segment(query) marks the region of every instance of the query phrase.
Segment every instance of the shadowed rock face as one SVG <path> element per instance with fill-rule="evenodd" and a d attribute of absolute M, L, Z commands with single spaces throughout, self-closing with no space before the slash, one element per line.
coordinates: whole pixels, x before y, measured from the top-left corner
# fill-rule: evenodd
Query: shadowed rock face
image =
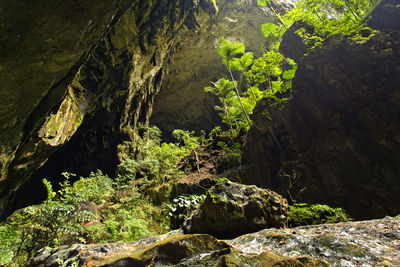
<path fill-rule="evenodd" d="M 0 213 L 6 212 L 5 202 L 12 192 L 17 190 L 26 180 L 30 173 L 44 163 L 49 152 L 45 152 L 46 156 L 39 156 L 37 151 L 54 150 L 53 146 L 58 142 L 62 143 L 76 131 L 77 119 L 80 113 L 73 99 L 64 96 L 68 93 L 68 86 L 79 69 L 91 52 L 109 30 L 128 9 L 134 1 L 111 1 L 100 3 L 96 1 L 48 1 L 38 4 L 31 1 L 20 1 L 16 2 L 4 1 L 0 4 L 1 21 L 0 26 L 1 38 L 0 49 L 0 68 L 1 72 L 0 87 L 0 168 L 1 172 L 0 187 Z M 45 145 L 31 139 L 37 139 L 39 130 L 44 123 L 51 110 L 55 111 L 59 108 L 64 109 L 66 120 L 64 137 L 57 141 L 53 140 L 52 145 Z"/>
<path fill-rule="evenodd" d="M 354 218 L 374 218 L 398 214 L 400 210 L 400 134 L 400 68 L 400 28 L 386 33 L 380 33 L 370 39 L 367 43 L 353 45 L 339 36 L 334 36 L 328 43 L 326 47 L 313 52 L 301 61 L 293 83 L 294 93 L 292 99 L 284 106 L 270 106 L 266 103 L 261 103 L 256 107 L 253 118 L 255 126 L 249 131 L 243 156 L 242 177 L 243 182 L 269 188 L 276 191 L 289 199 L 292 197 L 298 201 L 326 203 L 330 205 L 344 207 Z M 374 13 L 371 24 L 380 25 L 380 29 L 388 29 L 393 20 L 399 22 L 400 16 L 385 19 L 390 23 L 375 21 L 384 16 Z M 382 1 L 384 6 L 394 1 Z M 270 117 L 265 116 L 265 111 L 269 111 Z"/>
<path fill-rule="evenodd" d="M 86 174 L 91 170 L 100 168 L 106 171 L 114 170 L 117 161 L 115 147 L 123 139 L 122 128 L 134 128 L 138 121 L 147 122 L 150 116 L 155 96 L 159 90 L 164 73 L 164 65 L 171 59 L 179 31 L 185 26 L 192 29 L 197 25 L 194 15 L 199 6 L 199 1 L 172 1 L 158 0 L 144 1 L 122 0 L 103 3 L 96 1 L 48 1 L 39 5 L 30 1 L 6 2 L 0 4 L 1 20 L 1 63 L 0 144 L 0 218 L 5 216 L 18 202 L 23 202 L 37 193 L 32 185 L 26 186 L 25 194 L 17 194 L 37 169 L 47 163 L 35 179 L 40 184 L 40 178 L 65 170 Z M 209 10 L 216 11 L 211 1 L 204 0 L 200 3 Z"/>

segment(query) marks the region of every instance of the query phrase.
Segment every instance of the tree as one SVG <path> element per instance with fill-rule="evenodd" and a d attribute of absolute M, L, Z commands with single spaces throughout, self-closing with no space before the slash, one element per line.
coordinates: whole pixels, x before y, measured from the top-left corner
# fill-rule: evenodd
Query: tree
<path fill-rule="evenodd" d="M 230 42 L 223 37 L 221 37 L 220 42 L 220 47 L 218 48 L 218 52 L 222 59 L 223 64 L 227 67 L 228 70 L 233 83 L 234 83 L 235 91 L 237 95 L 239 101 L 244 115 L 249 125 L 251 124 L 247 113 L 245 109 L 238 90 L 237 87 L 235 80 L 232 73 L 232 67 L 233 69 L 237 65 L 238 61 L 233 59 L 239 54 L 243 54 L 245 52 L 245 48 L 244 44 L 235 42 Z"/>

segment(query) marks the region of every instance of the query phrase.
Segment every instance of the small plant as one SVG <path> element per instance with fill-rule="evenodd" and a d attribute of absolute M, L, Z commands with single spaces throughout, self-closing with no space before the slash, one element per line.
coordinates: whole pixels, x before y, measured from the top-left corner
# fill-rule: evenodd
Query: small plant
<path fill-rule="evenodd" d="M 205 199 L 206 195 L 182 195 L 173 199 L 172 202 L 168 203 L 165 208 L 163 213 L 170 221 L 170 227 L 173 229 L 179 228 L 183 222 L 185 217 L 199 205 Z"/>
<path fill-rule="evenodd" d="M 304 225 L 312 225 L 317 224 L 330 223 L 343 222 L 352 220 L 346 213 L 342 208 L 333 208 L 327 205 L 317 204 L 312 205 L 304 203 L 297 203 L 290 206 L 288 221 L 289 227 L 294 227 Z"/>
<path fill-rule="evenodd" d="M 217 184 L 220 183 L 229 183 L 233 182 L 229 179 L 225 177 L 221 177 L 216 179 L 215 180 Z"/>

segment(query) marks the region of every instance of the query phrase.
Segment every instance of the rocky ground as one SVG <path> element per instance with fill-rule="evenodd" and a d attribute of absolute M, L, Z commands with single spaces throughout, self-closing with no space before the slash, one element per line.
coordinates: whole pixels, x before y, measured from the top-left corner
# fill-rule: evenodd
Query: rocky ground
<path fill-rule="evenodd" d="M 400 266 L 400 216 L 373 220 L 298 227 L 294 228 L 278 229 L 272 228 L 249 234 L 230 240 L 218 240 L 207 234 L 197 234 L 183 235 L 181 231 L 175 231 L 159 236 L 147 237 L 128 243 L 120 243 L 85 245 L 76 245 L 55 249 L 45 248 L 40 251 L 35 258 L 31 259 L 25 266 L 70 266 L 74 263 L 80 266 Z"/>

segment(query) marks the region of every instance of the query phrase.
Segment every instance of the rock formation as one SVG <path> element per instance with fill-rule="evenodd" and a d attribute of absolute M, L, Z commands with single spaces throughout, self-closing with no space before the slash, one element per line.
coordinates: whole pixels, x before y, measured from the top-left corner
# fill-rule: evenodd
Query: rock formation
<path fill-rule="evenodd" d="M 54 171 L 70 170 L 83 174 L 100 167 L 111 173 L 117 164 L 116 145 L 122 141 L 123 129 L 135 128 L 137 121 L 148 122 L 155 96 L 159 89 L 164 75 L 164 66 L 171 59 L 179 32 L 184 26 L 193 30 L 197 24 L 195 13 L 200 5 L 212 13 L 216 9 L 211 0 L 191 1 L 169 1 L 159 0 L 143 1 L 121 0 L 101 3 L 97 1 L 53 1 L 39 4 L 28 1 L 6 2 L 0 4 L 1 20 L 1 61 L 0 148 L 0 219 L 21 202 L 34 198 L 37 190 L 34 186 L 46 175 L 54 175 Z M 47 162 L 46 167 L 33 180 L 33 184 L 26 185 L 33 173 Z M 21 195 L 23 185 L 26 189 Z"/>
<path fill-rule="evenodd" d="M 265 102 L 259 104 L 255 109 L 253 117 L 254 125 L 248 133 L 243 159 L 242 174 L 242 182 L 269 188 L 276 191 L 289 199 L 312 203 L 321 202 L 345 208 L 353 218 L 376 218 L 388 215 L 394 216 L 400 212 L 400 152 L 400 96 L 399 92 L 400 78 L 400 28 L 393 29 L 392 25 L 399 25 L 399 8 L 396 1 L 391 0 L 382 2 L 372 15 L 369 24 L 383 31 L 377 34 L 365 43 L 355 44 L 341 36 L 333 36 L 324 47 L 311 53 L 300 62 L 293 83 L 294 93 L 289 102 L 283 105 L 270 106 Z M 393 9 L 390 13 L 380 14 L 389 5 Z"/>
<path fill-rule="evenodd" d="M 205 234 L 183 235 L 178 230 L 161 236 L 146 237 L 130 243 L 120 243 L 85 245 L 74 245 L 57 249 L 45 248 L 40 251 L 35 258 L 31 259 L 25 266 L 66 266 L 64 264 L 76 264 L 83 266 L 244 266 L 249 263 L 253 266 L 396 266 L 400 264 L 400 232 L 400 218 L 387 217 L 378 220 L 309 226 L 285 229 L 266 229 L 255 233 L 244 235 L 232 240 L 220 241 L 211 236 Z"/>

